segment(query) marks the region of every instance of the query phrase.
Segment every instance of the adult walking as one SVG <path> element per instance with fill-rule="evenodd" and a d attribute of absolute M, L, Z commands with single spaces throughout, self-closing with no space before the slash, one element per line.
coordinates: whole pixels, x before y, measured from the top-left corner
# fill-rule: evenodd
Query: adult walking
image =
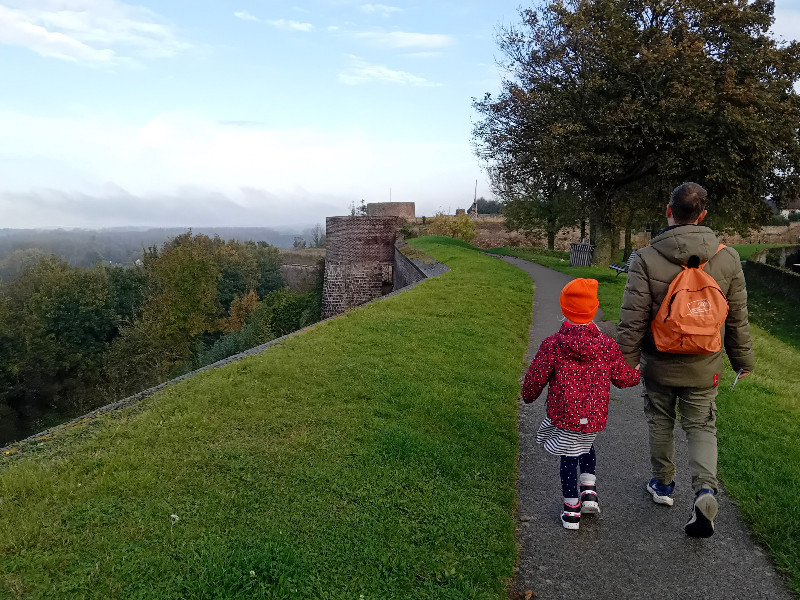
<path fill-rule="evenodd" d="M 646 488 L 656 503 L 672 506 L 676 471 L 674 461 L 674 429 L 677 405 L 688 443 L 692 486 L 695 496 L 691 517 L 685 526 L 686 534 L 696 537 L 710 537 L 713 533 L 718 507 L 716 404 L 716 399 L 723 363 L 723 348 L 735 369 L 746 376 L 754 365 L 746 302 L 746 286 L 739 255 L 735 250 L 721 246 L 712 230 L 699 224 L 706 216 L 706 191 L 697 183 L 685 183 L 673 190 L 666 212 L 668 226 L 653 238 L 649 246 L 639 250 L 630 267 L 622 305 L 617 341 L 629 366 L 640 365 L 644 386 L 644 411 L 648 421 L 652 477 Z M 691 354 L 659 351 L 651 327 L 672 282 L 685 268 L 699 266 L 714 279 L 727 300 L 728 310 L 721 333 L 722 349 L 713 353 Z"/>

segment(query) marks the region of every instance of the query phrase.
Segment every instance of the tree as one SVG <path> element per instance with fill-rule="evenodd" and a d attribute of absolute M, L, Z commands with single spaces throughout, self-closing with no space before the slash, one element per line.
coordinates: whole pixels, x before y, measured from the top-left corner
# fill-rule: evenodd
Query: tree
<path fill-rule="evenodd" d="M 642 198 L 635 193 L 638 182 L 656 177 L 669 188 L 690 179 L 707 187 L 714 226 L 744 229 L 756 224 L 768 208 L 764 200 L 770 198 L 778 204 L 800 192 L 800 101 L 792 85 L 800 78 L 800 43 L 779 44 L 768 36 L 775 4 L 768 0 L 674 0 L 668 3 L 652 0 L 557 0 L 540 7 L 521 11 L 522 24 L 500 28 L 498 40 L 507 76 L 497 99 L 488 94 L 473 105 L 482 117 L 473 130 L 477 154 L 487 162 L 493 185 L 501 187 L 526 185 L 543 177 L 572 182 L 585 190 L 586 209 L 592 224 L 596 263 L 607 263 L 616 257 L 621 216 L 640 206 Z"/>
<path fill-rule="evenodd" d="M 296 236 L 294 237 L 293 248 L 296 249 L 303 249 L 307 247 L 307 243 L 303 237 L 301 236 Z"/>
<path fill-rule="evenodd" d="M 320 224 L 316 224 L 312 230 L 311 235 L 311 247 L 320 248 L 324 248 L 326 243 L 326 233 L 324 228 Z"/>
<path fill-rule="evenodd" d="M 580 191 L 558 183 L 554 180 L 537 182 L 539 185 L 526 186 L 522 189 L 505 189 L 500 192 L 501 196 L 506 198 L 503 211 L 508 229 L 521 231 L 528 236 L 546 236 L 549 249 L 554 250 L 556 234 L 563 228 L 576 225 L 583 216 L 583 207 L 580 196 Z"/>
<path fill-rule="evenodd" d="M 487 200 L 483 197 L 479 197 L 476 201 L 477 205 L 477 210 L 479 214 L 501 214 L 503 206 L 502 203 L 496 200 Z"/>

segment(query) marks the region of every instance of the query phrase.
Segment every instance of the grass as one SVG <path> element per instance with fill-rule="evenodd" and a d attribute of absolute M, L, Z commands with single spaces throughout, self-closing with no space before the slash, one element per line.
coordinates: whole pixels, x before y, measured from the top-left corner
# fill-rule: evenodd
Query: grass
<path fill-rule="evenodd" d="M 438 598 L 503 598 L 516 556 L 514 521 L 517 441 L 516 401 L 530 321 L 532 285 L 526 274 L 450 239 L 424 238 L 411 243 L 452 269 L 405 292 L 319 324 L 264 353 L 178 384 L 145 401 L 138 411 L 128 411 L 71 431 L 0 463 L 0 598 Z M 170 514 L 180 517 L 172 529 Z"/>
<path fill-rule="evenodd" d="M 605 267 L 594 266 L 586 267 L 569 267 L 569 253 L 536 248 L 492 248 L 489 252 L 502 255 L 513 256 L 533 261 L 560 272 L 576 277 L 597 279 L 600 284 L 598 290 L 598 297 L 604 320 L 618 323 L 621 303 L 627 276 L 623 274 L 617 277 L 617 272 Z"/>
<path fill-rule="evenodd" d="M 757 252 L 765 248 L 777 248 L 791 246 L 791 244 L 782 244 L 748 244 L 732 245 L 731 247 L 738 251 L 742 260 L 745 260 Z"/>
<path fill-rule="evenodd" d="M 758 539 L 769 551 L 779 571 L 783 573 L 791 590 L 800 597 L 800 506 L 797 501 L 797 492 L 800 488 L 800 373 L 800 320 L 795 301 L 771 295 L 768 289 L 748 283 L 748 303 L 757 369 L 730 391 L 728 387 L 734 376 L 727 359 L 718 398 L 719 474 L 728 492 L 738 505 L 740 513 Z M 593 277 L 599 280 L 599 295 L 606 319 L 618 318 L 626 276 L 622 275 L 616 280 L 597 267 L 569 268 L 567 253 L 560 257 L 534 249 L 492 249 L 492 252 L 522 257 L 577 277 Z"/>

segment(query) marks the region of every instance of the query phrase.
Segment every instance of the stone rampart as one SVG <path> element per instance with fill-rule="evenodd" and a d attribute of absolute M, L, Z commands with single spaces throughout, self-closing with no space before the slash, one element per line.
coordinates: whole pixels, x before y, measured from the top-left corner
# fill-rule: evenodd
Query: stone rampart
<path fill-rule="evenodd" d="M 367 216 L 384 217 L 392 217 L 390 216 L 400 217 L 405 220 L 415 221 L 415 202 L 384 202 L 382 203 L 368 203 L 366 206 Z"/>
<path fill-rule="evenodd" d="M 342 217 L 327 217 L 326 222 L 326 262 L 323 291 L 322 312 L 323 319 L 335 315 L 392 291 L 393 285 L 394 246 L 397 233 L 403 222 L 399 217 L 346 216 Z"/>

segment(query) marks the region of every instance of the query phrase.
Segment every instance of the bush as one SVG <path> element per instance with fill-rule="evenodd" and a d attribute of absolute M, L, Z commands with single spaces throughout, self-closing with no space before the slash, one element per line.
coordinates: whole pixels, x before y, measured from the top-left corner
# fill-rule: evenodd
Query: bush
<path fill-rule="evenodd" d="M 427 235 L 438 235 L 456 238 L 467 242 L 471 242 L 477 234 L 475 222 L 467 215 L 463 214 L 453 217 L 438 212 L 431 221 L 427 231 Z"/>
<path fill-rule="evenodd" d="M 791 222 L 800 222 L 800 211 L 797 211 L 792 213 L 788 216 L 788 220 Z"/>
<path fill-rule="evenodd" d="M 770 226 L 786 226 L 790 223 L 789 218 L 779 214 L 772 215 L 766 222 L 765 225 Z"/>

